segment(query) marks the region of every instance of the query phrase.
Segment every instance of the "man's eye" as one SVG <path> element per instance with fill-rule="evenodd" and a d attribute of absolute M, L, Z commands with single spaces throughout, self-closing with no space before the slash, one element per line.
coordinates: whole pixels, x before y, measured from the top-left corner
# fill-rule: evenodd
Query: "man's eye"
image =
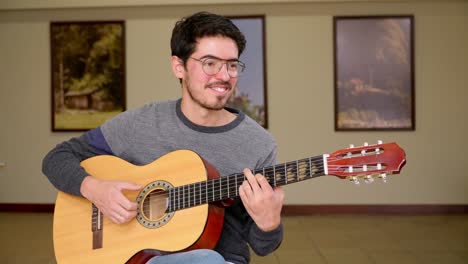
<path fill-rule="evenodd" d="M 212 60 L 208 59 L 210 60 L 205 60 L 204 64 L 208 66 L 209 67 L 213 67 L 217 65 L 217 61 L 213 60 Z"/>
<path fill-rule="evenodd" d="M 238 67 L 238 63 L 229 63 L 229 68 L 232 69 L 237 69 Z"/>

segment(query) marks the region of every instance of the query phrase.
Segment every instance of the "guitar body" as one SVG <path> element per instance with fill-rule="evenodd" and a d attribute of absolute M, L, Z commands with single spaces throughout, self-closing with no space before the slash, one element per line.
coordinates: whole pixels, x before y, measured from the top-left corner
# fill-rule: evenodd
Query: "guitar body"
<path fill-rule="evenodd" d="M 92 230 L 93 221 L 97 221 L 93 216 L 93 206 L 87 199 L 59 192 L 55 207 L 53 230 L 54 247 L 57 263 L 144 263 L 153 256 L 166 253 L 199 248 L 214 248 L 222 231 L 224 212 L 223 208 L 209 204 L 205 204 L 177 211 L 159 227 L 146 227 L 135 218 L 129 222 L 121 225 L 115 224 L 105 217 L 98 219 L 99 224 L 103 227 L 99 238 L 94 237 Z M 154 182 L 165 182 L 175 187 L 220 177 L 217 171 L 194 152 L 187 150 L 179 150 L 170 153 L 149 164 L 142 166 L 136 166 L 114 156 L 98 156 L 85 160 L 81 164 L 89 174 L 100 179 L 126 181 L 133 182 L 142 186 L 147 186 Z M 138 191 L 125 191 L 124 195 L 131 201 L 136 201 L 142 194 Z"/>

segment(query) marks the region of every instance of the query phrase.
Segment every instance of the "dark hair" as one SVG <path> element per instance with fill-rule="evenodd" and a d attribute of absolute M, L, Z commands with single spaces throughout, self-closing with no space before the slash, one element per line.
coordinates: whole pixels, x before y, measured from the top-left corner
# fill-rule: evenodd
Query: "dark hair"
<path fill-rule="evenodd" d="M 180 58 L 185 64 L 188 59 L 195 51 L 197 40 L 204 37 L 211 37 L 218 36 L 231 38 L 236 44 L 238 48 L 238 56 L 240 56 L 245 48 L 246 42 L 244 35 L 232 21 L 226 17 L 206 12 L 199 12 L 190 16 L 183 18 L 176 23 L 172 33 L 171 44 L 171 49 L 172 55 Z"/>

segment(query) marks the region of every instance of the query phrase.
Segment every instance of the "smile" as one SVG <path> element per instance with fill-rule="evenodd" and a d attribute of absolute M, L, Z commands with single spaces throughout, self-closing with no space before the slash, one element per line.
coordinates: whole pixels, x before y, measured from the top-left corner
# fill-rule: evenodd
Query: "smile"
<path fill-rule="evenodd" d="M 207 88 L 208 88 L 215 91 L 219 93 L 224 93 L 230 90 L 231 90 L 231 85 L 227 83 L 214 83 L 207 86 Z"/>

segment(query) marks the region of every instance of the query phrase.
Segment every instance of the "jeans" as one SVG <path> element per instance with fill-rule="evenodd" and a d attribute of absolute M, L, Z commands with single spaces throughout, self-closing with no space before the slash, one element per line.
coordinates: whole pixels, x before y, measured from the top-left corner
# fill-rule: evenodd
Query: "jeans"
<path fill-rule="evenodd" d="M 224 264 L 226 263 L 223 257 L 218 253 L 216 251 L 204 249 L 195 250 L 184 252 L 154 257 L 149 260 L 146 264 L 178 264 L 182 263 L 199 264 Z"/>

